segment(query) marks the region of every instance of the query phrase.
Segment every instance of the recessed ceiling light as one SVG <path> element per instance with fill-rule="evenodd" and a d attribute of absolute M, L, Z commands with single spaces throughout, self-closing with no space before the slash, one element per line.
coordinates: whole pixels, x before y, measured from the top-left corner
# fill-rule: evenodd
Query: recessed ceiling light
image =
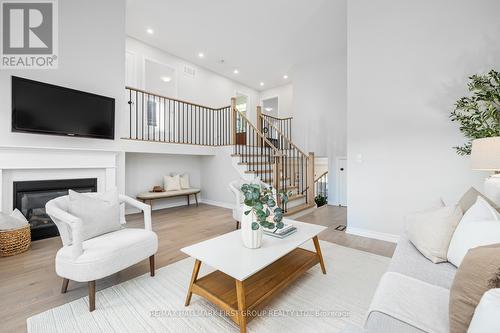
<path fill-rule="evenodd" d="M 238 69 L 234 69 L 233 72 L 235 74 L 239 74 L 239 70 Z"/>
<path fill-rule="evenodd" d="M 204 58 L 204 56 L 205 56 L 203 52 L 199 52 L 198 55 L 199 58 Z"/>
<path fill-rule="evenodd" d="M 260 82 L 260 86 L 264 86 L 264 82 Z"/>
<path fill-rule="evenodd" d="M 270 107 L 266 107 L 265 110 L 265 111 L 270 112 L 274 109 Z"/>
<path fill-rule="evenodd" d="M 161 80 L 165 82 L 170 82 L 172 78 L 168 76 L 163 76 L 162 75 Z"/>
<path fill-rule="evenodd" d="M 154 30 L 151 28 L 149 28 L 145 31 L 149 34 L 154 34 Z"/>
<path fill-rule="evenodd" d="M 283 79 L 286 79 L 284 80 L 288 79 L 288 75 L 285 74 L 283 77 Z"/>

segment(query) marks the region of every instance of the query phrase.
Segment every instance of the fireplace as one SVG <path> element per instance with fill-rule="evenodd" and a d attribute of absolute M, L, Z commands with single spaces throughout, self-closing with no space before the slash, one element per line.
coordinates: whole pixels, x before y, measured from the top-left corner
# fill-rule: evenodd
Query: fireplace
<path fill-rule="evenodd" d="M 83 193 L 97 191 L 97 178 L 87 178 L 83 179 L 46 180 L 34 181 L 15 181 L 13 184 L 13 199 L 14 207 L 20 210 L 30 223 L 32 241 L 35 240 L 58 236 L 59 234 L 56 226 L 45 211 L 45 204 L 52 199 L 68 194 L 68 189 Z"/>

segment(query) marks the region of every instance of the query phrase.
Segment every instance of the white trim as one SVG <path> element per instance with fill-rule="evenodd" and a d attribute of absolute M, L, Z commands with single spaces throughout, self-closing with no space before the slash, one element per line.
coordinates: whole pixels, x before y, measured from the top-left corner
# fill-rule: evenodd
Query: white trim
<path fill-rule="evenodd" d="M 234 208 L 234 204 L 232 204 L 224 202 L 215 201 L 207 199 L 202 199 L 204 198 L 200 199 L 200 203 L 203 203 L 209 205 L 225 208 L 229 209 L 233 209 Z"/>
<path fill-rule="evenodd" d="M 347 235 L 348 234 L 355 235 L 369 238 L 381 240 L 389 242 L 396 243 L 399 241 L 400 236 L 398 235 L 379 232 L 361 228 L 356 228 L 350 227 L 348 226 L 346 230 Z"/>
<path fill-rule="evenodd" d="M 177 201 L 178 202 L 174 202 L 165 204 L 165 203 L 161 204 L 153 205 L 152 211 L 178 207 L 185 206 L 187 207 L 187 202 L 183 202 Z M 199 203 L 203 203 L 209 205 L 225 208 L 229 209 L 233 209 L 234 205 L 232 204 L 205 199 L 203 199 L 199 198 Z M 140 213 L 141 211 L 135 208 L 128 208 L 125 210 L 125 214 L 128 215 L 133 214 Z M 195 207 L 195 204 L 192 199 L 190 207 Z"/>

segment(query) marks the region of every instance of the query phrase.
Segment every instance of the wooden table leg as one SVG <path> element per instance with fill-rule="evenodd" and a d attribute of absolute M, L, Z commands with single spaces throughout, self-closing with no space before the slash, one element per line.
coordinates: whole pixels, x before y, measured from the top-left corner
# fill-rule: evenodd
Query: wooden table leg
<path fill-rule="evenodd" d="M 246 327 L 247 321 L 246 314 L 247 316 L 246 310 L 247 310 L 246 306 L 245 291 L 242 281 L 236 280 L 236 289 L 238 304 L 238 320 L 240 329 L 240 333 L 246 333 Z"/>
<path fill-rule="evenodd" d="M 195 261 L 191 279 L 187 295 L 185 303 L 185 306 L 189 306 L 191 300 L 192 294 L 192 287 L 195 282 L 196 282 L 198 274 L 200 269 L 201 263 L 202 262 L 197 259 Z"/>
<path fill-rule="evenodd" d="M 319 241 L 317 236 L 315 236 L 314 238 L 313 236 L 313 241 L 320 264 L 323 274 L 326 274 L 326 270 L 320 247 Z"/>
<path fill-rule="evenodd" d="M 187 198 L 187 204 L 189 208 L 190 205 L 190 196 L 188 193 Z"/>
<path fill-rule="evenodd" d="M 197 193 L 195 193 L 194 196 L 195 196 L 196 206 L 198 207 L 199 206 L 198 202 Z"/>

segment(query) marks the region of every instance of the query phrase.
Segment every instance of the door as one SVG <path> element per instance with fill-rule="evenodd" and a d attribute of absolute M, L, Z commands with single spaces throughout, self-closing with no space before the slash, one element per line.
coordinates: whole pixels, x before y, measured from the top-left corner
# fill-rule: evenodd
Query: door
<path fill-rule="evenodd" d="M 337 181 L 338 186 L 337 190 L 338 194 L 338 202 L 340 206 L 347 206 L 347 159 L 345 158 L 340 158 L 338 159 L 337 168 L 337 175 L 338 183 Z"/>

